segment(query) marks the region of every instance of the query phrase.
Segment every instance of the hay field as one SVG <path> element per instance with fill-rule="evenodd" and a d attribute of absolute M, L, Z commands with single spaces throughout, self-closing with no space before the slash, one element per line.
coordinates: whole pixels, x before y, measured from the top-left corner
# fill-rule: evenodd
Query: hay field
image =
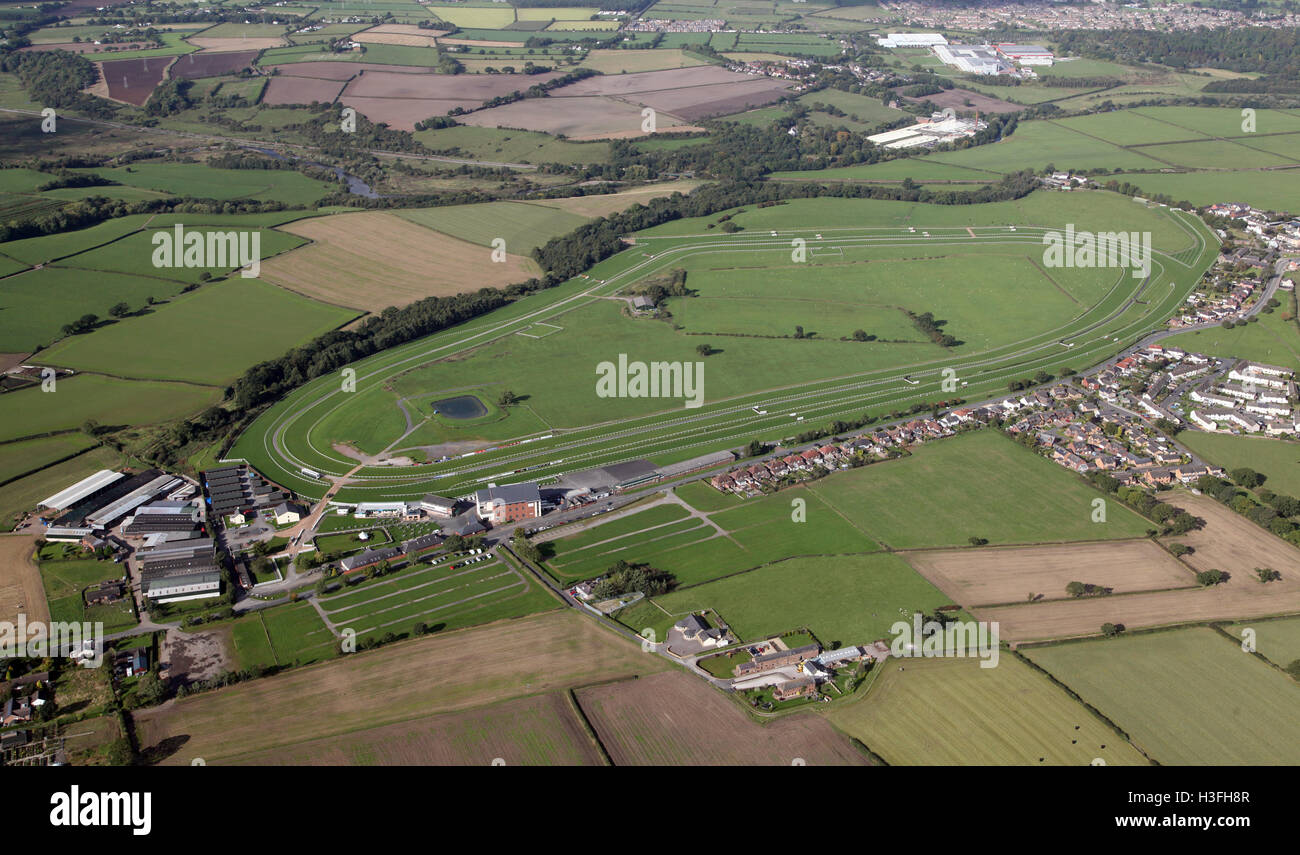
<path fill-rule="evenodd" d="M 1028 651 L 1028 656 L 1126 731 L 1134 743 L 1163 765 L 1294 765 L 1300 762 L 1300 719 L 1294 712 L 1300 700 L 1300 685 L 1261 660 L 1242 651 L 1239 645 L 1208 627 L 1041 648 Z"/>
<path fill-rule="evenodd" d="M 431 230 L 386 212 L 366 212 L 328 216 L 285 225 L 282 230 L 312 240 L 312 244 L 263 262 L 261 279 L 326 303 L 375 311 L 391 305 L 405 305 L 428 296 L 447 296 L 484 287 L 501 287 L 539 274 L 536 264 L 528 258 L 508 255 L 504 263 L 491 262 L 491 250 Z"/>
<path fill-rule="evenodd" d="M 564 692 L 553 693 L 508 701 L 468 711 L 434 715 L 399 723 L 296 744 L 239 758 L 238 765 L 269 766 L 462 766 L 469 765 L 488 766 L 498 759 L 508 766 L 529 765 L 559 766 L 604 765 L 597 746 L 575 714 Z"/>
<path fill-rule="evenodd" d="M 636 204 L 644 204 L 654 199 L 668 196 L 675 192 L 687 194 L 704 182 L 696 180 L 685 179 L 660 184 L 641 187 L 616 193 L 544 200 L 537 200 L 530 203 L 558 209 L 581 216 L 592 218 L 601 217 L 620 212 Z"/>
<path fill-rule="evenodd" d="M 1100 719 L 1041 674 L 1004 652 L 995 667 L 982 669 L 975 658 L 889 659 L 866 696 L 834 707 L 828 720 L 859 740 L 892 765 L 1088 765 L 1098 756 L 1109 765 L 1144 765 L 1147 760 Z"/>
<path fill-rule="evenodd" d="M 809 714 L 789 716 L 764 724 L 755 723 L 738 705 L 695 677 L 679 671 L 577 691 L 578 701 L 615 765 L 682 765 L 686 766 L 755 765 L 790 766 L 799 758 L 809 765 L 869 765 L 868 759 L 823 719 Z"/>
<path fill-rule="evenodd" d="M 39 621 L 45 622 L 50 620 L 48 606 L 38 567 L 31 559 L 36 539 L 35 535 L 18 534 L 0 536 L 0 621 L 16 622 L 19 614 L 26 614 L 28 622 Z"/>
<path fill-rule="evenodd" d="M 905 553 L 903 557 L 923 576 L 963 606 L 1025 602 L 1031 592 L 1046 600 L 1066 598 L 1065 585 L 1074 580 L 1113 588 L 1115 592 L 1158 590 L 1195 585 L 1193 574 L 1160 546 L 1148 540 L 1124 541 L 990 549 L 982 548 Z"/>
<path fill-rule="evenodd" d="M 314 740 L 446 712 L 459 711 L 542 692 L 656 673 L 669 666 L 575 613 L 557 612 L 399 643 L 190 698 L 135 715 L 136 729 L 142 751 L 161 748 L 161 763 L 186 766 L 197 756 L 211 764 L 242 762 L 266 752 Z M 382 687 L 382 703 L 376 703 L 377 687 Z M 265 725 L 271 719 L 279 723 L 274 729 Z"/>
<path fill-rule="evenodd" d="M 591 68 L 606 74 L 633 73 L 692 67 L 703 65 L 705 61 L 696 55 L 688 54 L 679 49 L 643 50 L 597 49 L 590 51 L 579 66 Z"/>
<path fill-rule="evenodd" d="M 447 30 L 438 30 L 422 29 L 417 26 L 401 24 L 382 24 L 352 35 L 351 40 L 361 43 L 372 43 L 422 47 L 435 46 L 437 38 L 447 34 Z"/>
<path fill-rule="evenodd" d="M 288 43 L 284 38 L 262 37 L 214 37 L 192 36 L 185 41 L 205 51 L 217 52 L 234 51 L 259 51 L 270 48 L 284 46 Z"/>

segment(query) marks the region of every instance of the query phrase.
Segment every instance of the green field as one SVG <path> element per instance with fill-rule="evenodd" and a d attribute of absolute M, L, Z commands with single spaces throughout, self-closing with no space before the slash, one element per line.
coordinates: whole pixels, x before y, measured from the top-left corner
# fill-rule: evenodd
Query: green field
<path fill-rule="evenodd" d="M 126 573 L 125 566 L 111 560 L 99 560 L 95 558 L 74 558 L 76 548 L 69 545 L 51 543 L 41 549 L 38 558 L 40 572 L 50 610 L 50 620 L 56 622 L 103 622 L 106 634 L 129 628 L 139 624 L 129 597 L 117 603 L 99 606 L 87 606 L 82 593 L 86 588 L 104 581 L 123 578 Z"/>
<path fill-rule="evenodd" d="M 1238 468 L 1251 468 L 1265 475 L 1264 487 L 1276 493 L 1300 496 L 1300 443 L 1271 438 L 1206 433 L 1201 431 L 1188 430 L 1179 434 L 1178 441 L 1204 459 L 1229 471 Z"/>
<path fill-rule="evenodd" d="M 756 641 L 803 627 L 811 631 L 824 646 L 862 644 L 887 637 L 891 626 L 898 620 L 909 620 L 916 610 L 929 614 L 951 601 L 896 556 L 880 553 L 796 558 L 657 597 L 653 603 L 676 618 L 703 609 L 714 609 L 743 641 Z"/>
<path fill-rule="evenodd" d="M 1046 677 L 1003 650 L 996 667 L 983 669 L 974 658 L 893 659 L 885 663 L 866 696 L 832 710 L 829 720 L 893 765 L 973 766 L 978 765 L 1090 765 L 1097 758 L 1109 765 L 1141 765 L 1147 762 L 1133 746 Z"/>
<path fill-rule="evenodd" d="M 136 163 L 129 166 L 78 171 L 95 174 L 128 186 L 163 192 L 171 195 L 223 200 L 246 199 L 260 201 L 279 201 L 290 207 L 304 207 L 336 189 L 328 183 L 311 178 L 291 169 L 220 169 L 193 163 Z"/>
<path fill-rule="evenodd" d="M 811 490 L 879 541 L 895 549 L 966 545 L 969 537 L 984 537 L 992 544 L 1093 540 L 1141 536 L 1152 524 L 1112 501 L 1106 523 L 1091 522 L 1092 500 L 1102 495 L 1069 471 L 1041 457 L 990 429 L 924 444 L 908 458 L 835 475 L 814 483 Z"/>
<path fill-rule="evenodd" d="M 34 472 L 51 464 L 71 457 L 95 445 L 97 441 L 83 433 L 78 432 L 35 439 L 0 444 L 0 483 L 16 480 L 21 476 Z"/>
<path fill-rule="evenodd" d="M 346 407 L 319 381 L 295 393 L 259 420 L 234 451 L 309 495 L 318 487 L 294 475 L 301 464 L 336 474 L 353 466 L 330 447 L 343 439 L 382 449 L 402 436 L 406 422 L 396 403 L 467 388 L 509 388 L 527 400 L 505 420 L 493 423 L 492 439 L 502 438 L 517 415 L 515 438 L 563 428 L 568 432 L 525 447 L 505 447 L 412 473 L 371 466 L 340 494 L 340 501 L 465 490 L 488 476 L 529 466 L 533 479 L 642 455 L 662 464 L 759 439 L 775 443 L 803 430 L 791 412 L 818 427 L 841 415 L 879 414 L 942 397 L 940 368 L 951 364 L 967 383 L 962 396 L 1004 393 L 1009 380 L 1026 378 L 1038 367 L 1056 374 L 1067 359 L 1060 343 L 1079 337 L 1067 358 L 1082 367 L 1114 353 L 1115 339 L 1130 340 L 1162 325 L 1207 263 L 1215 243 L 1189 217 L 1106 193 L 1034 194 L 1014 202 L 961 206 L 818 198 L 726 213 L 742 230 L 730 236 L 717 229 L 722 217 L 675 220 L 638 234 L 637 245 L 599 264 L 585 275 L 456 328 L 372 357 L 358 368 L 363 381 Z M 933 313 L 959 343 L 949 349 L 916 340 L 915 329 L 865 342 L 839 340 L 838 317 L 803 320 L 789 301 L 805 296 L 792 287 L 791 235 L 807 240 L 809 260 L 797 277 L 815 277 L 848 300 L 859 300 L 865 272 L 873 305 L 900 307 L 876 313 L 901 319 L 900 309 Z M 1150 230 L 1160 253 L 1151 299 L 1130 302 L 1138 281 L 1124 271 L 1037 270 L 1043 224 L 1064 222 L 1087 228 Z M 591 373 L 596 362 L 625 353 L 631 359 L 696 362 L 701 339 L 711 345 L 703 407 L 686 411 L 674 400 L 597 396 Z M 677 268 L 688 269 L 687 286 L 700 296 L 669 299 L 673 323 L 629 317 L 614 297 L 639 282 Z M 704 306 L 730 282 L 750 323 L 780 324 L 729 336 L 691 336 L 692 303 Z M 284 418 L 292 423 L 284 438 L 302 462 L 281 471 L 259 439 L 262 429 Z M 909 258 L 970 257 L 969 269 L 938 260 L 949 287 L 933 284 Z M 902 278 L 873 277 L 891 262 L 906 269 Z M 315 390 L 326 394 L 312 407 L 300 405 Z M 818 335 L 796 340 L 796 324 Z M 899 377 L 910 372 L 920 378 L 911 386 Z M 514 335 L 544 328 L 547 335 Z"/>
<path fill-rule="evenodd" d="M 57 366 L 106 372 L 125 377 L 181 381 L 219 385 L 233 380 L 250 365 L 280 356 L 287 348 L 345 324 L 357 316 L 355 311 L 317 302 L 257 280 L 234 276 L 181 296 L 140 317 L 127 318 L 86 335 L 73 336 L 58 343 L 41 355 L 44 361 Z M 168 354 L 167 359 L 159 359 L 160 352 Z"/>
<path fill-rule="evenodd" d="M 387 633 L 410 633 L 417 623 L 425 623 L 435 632 L 511 617 L 516 617 L 555 607 L 556 601 L 525 575 L 508 564 L 495 560 L 466 565 L 454 557 L 435 565 L 417 564 L 390 576 L 365 582 L 356 587 L 348 587 L 320 598 L 321 606 L 336 627 L 354 630 L 359 639 L 377 638 Z"/>
<path fill-rule="evenodd" d="M 1278 666 L 1285 668 L 1296 661 L 1300 661 L 1300 617 L 1290 617 L 1275 620 L 1251 621 L 1225 627 L 1226 631 L 1236 639 L 1242 639 L 1242 633 L 1247 627 L 1255 632 L 1256 651 Z"/>
<path fill-rule="evenodd" d="M 190 415 L 220 399 L 220 391 L 212 388 L 160 381 L 133 381 L 98 375 L 87 374 L 57 379 L 56 392 L 46 393 L 37 388 L 29 388 L 0 396 L 0 440 L 23 438 L 54 431 L 79 429 L 89 418 L 108 426 L 155 424 Z"/>
<path fill-rule="evenodd" d="M 1300 372 L 1300 336 L 1294 320 L 1284 320 L 1282 314 L 1289 300 L 1288 295 L 1280 292 L 1284 308 L 1270 313 L 1257 314 L 1258 321 L 1240 325 L 1228 330 L 1218 326 L 1171 336 L 1163 343 L 1170 346 L 1222 357 L 1239 358 L 1288 367 Z"/>
<path fill-rule="evenodd" d="M 605 142 L 576 143 L 558 140 L 547 134 L 537 132 L 478 127 L 461 125 L 444 129 L 419 131 L 414 134 L 415 139 L 433 151 L 471 159 L 494 162 L 551 163 L 603 163 L 608 161 L 610 156 L 609 144 Z"/>
<path fill-rule="evenodd" d="M 0 486 L 0 532 L 13 530 L 15 516 L 36 509 L 37 503 L 99 470 L 119 468 L 124 462 L 121 454 L 109 448 L 99 447 L 66 461 L 45 466 L 41 470 Z"/>
<path fill-rule="evenodd" d="M 1127 732 L 1134 743 L 1163 765 L 1294 765 L 1300 762 L 1300 720 L 1293 714 L 1300 697 L 1300 685 L 1209 628 L 1199 628 L 1032 649 L 1026 654 Z"/>

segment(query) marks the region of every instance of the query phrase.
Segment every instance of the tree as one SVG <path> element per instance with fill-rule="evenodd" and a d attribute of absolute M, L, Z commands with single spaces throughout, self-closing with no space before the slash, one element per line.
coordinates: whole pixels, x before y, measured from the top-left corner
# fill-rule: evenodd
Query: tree
<path fill-rule="evenodd" d="M 1204 587 L 1210 587 L 1221 583 L 1227 580 L 1227 575 L 1216 568 L 1196 573 L 1196 579 L 1199 584 Z"/>
<path fill-rule="evenodd" d="M 1073 597 L 1080 597 L 1086 592 L 1086 587 L 1084 583 L 1077 581 L 1071 581 L 1066 586 L 1066 592 Z"/>
<path fill-rule="evenodd" d="M 166 687 L 159 676 L 152 670 L 142 675 L 136 690 L 136 694 L 141 706 L 153 706 L 162 702 L 166 696 Z"/>
<path fill-rule="evenodd" d="M 1266 583 L 1277 580 L 1281 578 L 1281 573 L 1270 568 L 1261 567 L 1257 567 L 1253 569 L 1261 583 Z"/>
<path fill-rule="evenodd" d="M 1263 484 L 1267 477 L 1252 469 L 1245 467 L 1241 468 L 1234 469 L 1229 473 L 1233 482 L 1246 489 L 1253 489 Z"/>
<path fill-rule="evenodd" d="M 1181 556 L 1189 554 L 1193 551 L 1191 547 L 1182 543 L 1173 543 L 1169 545 L 1169 551 L 1176 556 Z"/>
<path fill-rule="evenodd" d="M 696 346 L 696 352 L 702 357 L 709 357 L 714 351 L 711 345 L 706 342 Z"/>
<path fill-rule="evenodd" d="M 967 541 L 973 546 L 979 546 L 986 545 L 989 541 L 985 538 L 977 536 L 970 536 Z"/>
<path fill-rule="evenodd" d="M 129 305 L 123 301 L 117 303 L 110 308 L 109 315 L 115 318 L 122 318 L 130 314 L 131 310 Z"/>
<path fill-rule="evenodd" d="M 1124 629 L 1123 625 L 1119 625 L 1107 622 L 1102 625 L 1101 630 L 1102 634 L 1106 637 L 1114 637 L 1121 633 Z"/>
<path fill-rule="evenodd" d="M 512 405 L 518 402 L 519 398 L 512 390 L 504 390 L 499 397 L 497 401 L 498 405 L 504 407 Z"/>
<path fill-rule="evenodd" d="M 868 334 L 864 329 L 858 329 L 853 332 L 852 336 L 855 341 L 864 342 L 870 341 L 873 337 Z"/>

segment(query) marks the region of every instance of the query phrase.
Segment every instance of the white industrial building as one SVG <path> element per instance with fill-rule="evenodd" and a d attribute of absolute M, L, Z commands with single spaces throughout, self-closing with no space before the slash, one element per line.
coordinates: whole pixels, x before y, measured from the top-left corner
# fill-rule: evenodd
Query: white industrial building
<path fill-rule="evenodd" d="M 994 45 L 998 54 L 1013 62 L 1017 63 L 1023 66 L 1034 65 L 1051 66 L 1054 62 L 1054 54 L 1047 48 L 1036 45 L 1006 44 Z"/>
<path fill-rule="evenodd" d="M 994 75 L 1011 71 L 1012 67 L 1009 63 L 998 55 L 994 48 L 988 45 L 945 45 L 933 46 L 934 53 L 945 64 L 953 66 L 966 73 L 982 75 Z"/>
<path fill-rule="evenodd" d="M 979 130 L 987 126 L 986 123 L 960 118 L 952 118 L 939 121 L 923 121 L 908 127 L 868 136 L 867 140 L 877 146 L 890 149 L 928 147 L 972 136 Z"/>
<path fill-rule="evenodd" d="M 878 46 L 889 48 L 912 47 L 932 47 L 936 45 L 947 45 L 947 40 L 942 34 L 934 33 L 891 33 L 885 37 L 877 39 Z"/>

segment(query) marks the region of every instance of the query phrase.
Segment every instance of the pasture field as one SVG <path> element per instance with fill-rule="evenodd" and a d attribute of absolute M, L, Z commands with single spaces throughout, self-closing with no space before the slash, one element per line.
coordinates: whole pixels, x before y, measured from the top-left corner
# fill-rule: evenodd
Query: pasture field
<path fill-rule="evenodd" d="M 120 467 L 124 462 L 122 455 L 111 449 L 101 446 L 92 449 L 69 460 L 47 465 L 34 472 L 0 486 L 0 532 L 12 531 L 15 524 L 15 516 L 35 509 L 38 502 L 85 477 L 103 469 Z"/>
<path fill-rule="evenodd" d="M 65 745 L 69 766 L 88 766 L 111 765 L 108 753 L 104 750 L 113 743 L 123 738 L 119 714 L 108 714 L 101 716 L 81 720 L 69 726 L 65 732 Z"/>
<path fill-rule="evenodd" d="M 510 766 L 588 766 L 605 764 L 596 744 L 574 712 L 566 692 L 551 692 L 540 695 L 510 700 L 467 711 L 443 713 L 273 749 L 239 758 L 238 764 L 260 766 L 427 766 L 490 766 L 498 757 Z"/>
<path fill-rule="evenodd" d="M 614 765 L 790 765 L 799 757 L 809 765 L 870 765 L 865 755 L 821 718 L 810 715 L 789 716 L 759 724 L 721 693 L 690 675 L 677 671 L 631 680 L 577 690 L 576 698 Z"/>
<path fill-rule="evenodd" d="M 42 354 L 43 361 L 56 366 L 107 372 L 119 376 L 220 385 L 233 380 L 250 365 L 278 357 L 288 348 L 343 325 L 357 317 L 358 312 L 310 300 L 261 281 L 234 276 L 181 296 L 140 317 L 127 318 L 89 334 L 66 338 Z M 164 361 L 157 358 L 161 348 L 171 356 Z"/>
<path fill-rule="evenodd" d="M 1127 732 L 1134 744 L 1162 765 L 1294 765 L 1300 761 L 1300 721 L 1293 713 L 1300 696 L 1300 685 L 1262 661 L 1242 652 L 1239 645 L 1206 627 L 1031 649 L 1025 653 L 1030 658 Z"/>
<path fill-rule="evenodd" d="M 534 204 L 561 210 L 585 218 L 591 218 L 605 216 L 627 209 L 638 204 L 646 204 L 654 199 L 668 196 L 679 192 L 686 195 L 700 185 L 699 181 L 686 179 L 639 187 L 614 193 L 592 195 L 559 199 L 537 200 Z"/>
<path fill-rule="evenodd" d="M 51 464 L 71 457 L 97 444 L 96 440 L 79 432 L 0 444 L 0 484 L 14 481 L 25 475 L 39 470 Z"/>
<path fill-rule="evenodd" d="M 360 639 L 410 631 L 417 623 L 425 623 L 438 631 L 510 617 L 516 617 L 557 607 L 557 601 L 511 565 L 498 561 L 466 565 L 460 559 L 449 559 L 438 565 L 417 564 L 392 576 L 366 582 L 355 588 L 344 587 L 341 591 L 319 598 L 328 619 L 335 627 L 353 629 Z"/>
<path fill-rule="evenodd" d="M 138 713 L 134 718 L 142 749 L 154 747 L 179 734 L 190 736 L 183 748 L 160 760 L 165 764 L 188 765 L 193 757 L 204 757 L 209 764 L 242 762 L 245 757 L 314 740 L 446 712 L 466 710 L 527 695 L 660 672 L 670 666 L 574 613 L 555 612 L 433 637 L 401 642 L 295 671 L 188 698 L 171 705 Z M 385 685 L 385 704 L 374 705 L 374 686 Z M 264 714 L 251 718 L 240 711 L 261 709 Z M 281 722 L 274 729 L 264 726 L 267 720 Z M 317 710 L 315 715 L 297 715 L 303 709 Z M 480 664 L 473 669 L 463 667 L 468 660 Z"/>
<path fill-rule="evenodd" d="M 736 507 L 747 501 L 731 493 L 724 493 L 715 489 L 703 480 L 690 482 L 680 487 L 674 488 L 674 492 L 679 498 L 698 510 L 708 513 Z"/>
<path fill-rule="evenodd" d="M 918 156 L 891 160 L 879 163 L 825 170 L 816 173 L 807 171 L 781 172 L 772 173 L 769 178 L 773 180 L 825 180 L 834 172 L 833 180 L 848 181 L 872 181 L 891 182 L 910 177 L 917 181 L 952 181 L 985 182 L 993 181 L 1000 177 L 998 173 L 945 164 L 931 158 Z"/>
<path fill-rule="evenodd" d="M 332 215 L 283 226 L 282 230 L 312 241 L 311 245 L 267 261 L 262 265 L 262 279 L 302 295 L 331 304 L 372 311 L 395 305 L 403 305 L 430 296 L 444 296 L 524 281 L 538 273 L 535 262 L 520 255 L 508 255 L 506 263 L 491 263 L 491 249 L 442 235 L 388 212 L 365 212 Z"/>
<path fill-rule="evenodd" d="M 1191 571 L 1153 541 L 1145 540 L 1080 543 L 1063 546 L 1043 546 L 963 549 L 905 553 L 905 557 L 915 570 L 965 607 L 994 604 L 1022 603 L 1021 608 L 1034 608 L 1025 602 L 1031 592 L 1036 598 L 1061 599 L 1067 597 L 1065 586 L 1073 580 L 1110 588 L 1116 593 L 1189 587 L 1196 583 Z"/>
<path fill-rule="evenodd" d="M 415 132 L 415 139 L 435 151 L 469 159 L 499 162 L 548 163 L 603 163 L 608 161 L 610 156 L 608 143 L 598 142 L 578 143 L 559 140 L 544 133 L 460 125 L 452 128 Z"/>
<path fill-rule="evenodd" d="M 888 637 L 890 627 L 899 620 L 911 621 L 913 612 L 932 614 L 934 609 L 951 603 L 951 599 L 914 572 L 902 559 L 888 553 L 804 557 L 781 561 L 704 584 L 684 588 L 654 599 L 654 604 L 679 619 L 688 613 L 711 609 L 718 613 L 742 640 L 755 641 L 806 627 L 824 646 L 862 644 Z"/>
<path fill-rule="evenodd" d="M 587 221 L 584 217 L 530 203 L 510 202 L 493 202 L 467 205 L 401 210 L 397 215 L 412 222 L 474 244 L 490 247 L 495 239 L 504 239 L 507 252 L 519 256 L 528 256 L 533 249 L 556 237 L 569 233 Z"/>
<path fill-rule="evenodd" d="M 123 578 L 126 573 L 124 565 L 108 560 L 67 557 L 72 553 L 62 545 L 50 543 L 38 552 L 38 565 L 51 620 L 68 622 L 103 621 L 105 632 L 110 633 L 134 626 L 138 623 L 133 606 L 129 599 L 115 604 L 100 606 L 86 606 L 82 592 L 88 587 L 103 581 Z"/>
<path fill-rule="evenodd" d="M 1102 495 L 1073 474 L 992 430 L 982 430 L 921 445 L 910 457 L 833 475 L 812 484 L 810 490 L 880 542 L 894 549 L 965 545 L 971 536 L 982 537 L 995 545 L 1140 537 L 1151 524 L 1112 501 L 1106 523 L 1091 522 L 1092 500 Z"/>
<path fill-rule="evenodd" d="M 200 164 L 180 163 L 151 163 L 145 162 L 128 166 L 78 170 L 85 173 L 96 174 L 124 185 L 167 193 L 176 196 L 188 196 L 201 199 L 279 201 L 290 207 L 304 207 L 335 190 L 337 186 L 308 177 L 292 169 L 219 169 Z"/>
<path fill-rule="evenodd" d="M 1276 493 L 1300 496 L 1300 444 L 1273 438 L 1215 434 L 1189 430 L 1179 434 L 1178 441 L 1206 460 L 1219 465 L 1229 471 L 1242 467 L 1251 468 L 1267 476 L 1263 486 Z"/>
<path fill-rule="evenodd" d="M 111 426 L 155 424 L 190 415 L 220 399 L 220 391 L 213 388 L 161 381 L 127 380 L 100 375 L 85 374 L 57 379 L 56 394 L 45 394 L 36 386 L 0 396 L 0 441 L 28 437 L 49 432 L 79 429 L 89 419 Z"/>
<path fill-rule="evenodd" d="M 1237 639 L 1242 639 L 1244 630 L 1248 628 L 1254 632 L 1257 651 L 1271 662 L 1283 668 L 1300 659 L 1300 616 L 1272 620 L 1251 621 L 1224 627 L 1224 630 Z"/>
<path fill-rule="evenodd" d="M 1208 205 L 1224 199 L 1239 200 L 1263 210 L 1287 210 L 1295 206 L 1295 199 L 1300 197 L 1300 169 L 1272 169 L 1264 170 L 1128 173 L 1116 176 L 1116 180 L 1132 183 L 1150 194 L 1166 194 L 1178 200 L 1186 200 L 1198 205 Z"/>
<path fill-rule="evenodd" d="M 427 4 L 424 8 L 435 18 L 466 28 L 483 28 L 488 29 L 505 27 L 516 20 L 516 9 L 509 7 L 502 8 L 500 4 L 485 6 Z M 548 9 L 539 11 L 553 11 Z"/>
<path fill-rule="evenodd" d="M 1108 765 L 1144 765 L 1149 761 L 1106 723 L 1050 680 L 1003 650 L 995 667 L 984 669 L 976 658 L 891 659 L 875 667 L 882 669 L 865 696 L 835 706 L 827 717 L 836 727 L 858 739 L 891 765 L 961 766 L 968 765 L 1089 765 L 1098 757 Z"/>

